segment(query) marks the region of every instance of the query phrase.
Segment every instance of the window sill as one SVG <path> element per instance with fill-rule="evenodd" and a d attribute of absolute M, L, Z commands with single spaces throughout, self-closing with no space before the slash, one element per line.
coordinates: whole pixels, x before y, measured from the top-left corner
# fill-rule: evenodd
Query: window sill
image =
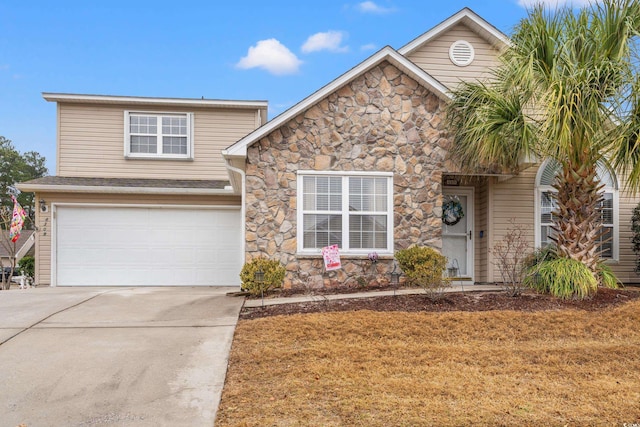
<path fill-rule="evenodd" d="M 161 156 L 142 156 L 128 155 L 124 155 L 125 160 L 150 160 L 173 161 L 183 161 L 190 162 L 194 161 L 193 157 L 183 157 Z"/>
<path fill-rule="evenodd" d="M 368 260 L 368 254 L 352 253 L 340 253 L 340 258 L 343 259 L 364 260 Z M 296 253 L 296 259 L 321 259 L 323 258 L 322 254 L 304 253 Z M 378 253 L 378 260 L 394 260 L 394 255 L 390 253 Z"/>

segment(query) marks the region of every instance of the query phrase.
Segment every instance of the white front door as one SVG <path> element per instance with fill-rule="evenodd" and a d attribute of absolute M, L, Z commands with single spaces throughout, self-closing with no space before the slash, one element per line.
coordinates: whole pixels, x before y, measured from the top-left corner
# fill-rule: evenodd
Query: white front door
<path fill-rule="evenodd" d="M 445 187 L 443 195 L 442 238 L 442 252 L 447 258 L 447 274 L 451 277 L 474 281 L 473 236 L 473 193 L 473 188 L 457 187 Z"/>

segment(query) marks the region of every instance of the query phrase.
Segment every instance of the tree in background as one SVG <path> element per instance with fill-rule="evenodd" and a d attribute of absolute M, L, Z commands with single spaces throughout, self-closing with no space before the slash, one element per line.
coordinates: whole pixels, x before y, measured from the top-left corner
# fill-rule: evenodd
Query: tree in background
<path fill-rule="evenodd" d="M 9 233 L 14 205 L 11 196 L 15 196 L 27 215 L 24 228 L 34 228 L 35 207 L 34 194 L 20 192 L 16 187 L 17 183 L 45 176 L 48 172 L 45 163 L 45 158 L 36 152 L 30 151 L 22 154 L 16 150 L 11 141 L 0 135 L 0 245 L 9 257 L 9 265 L 3 265 L 0 259 L 0 289 L 9 289 L 11 277 L 16 267 L 16 254 L 18 249 L 16 245 L 11 239 Z"/>
<path fill-rule="evenodd" d="M 33 223 L 35 212 L 35 207 L 34 194 L 20 192 L 15 186 L 17 183 L 45 176 L 49 173 L 45 163 L 45 158 L 35 151 L 29 151 L 22 154 L 15 148 L 10 140 L 0 135 L 0 207 L 5 207 L 12 208 L 13 204 L 10 196 L 15 195 L 18 201 L 28 214 L 29 218 L 26 225 L 29 228 L 33 227 Z"/>
<path fill-rule="evenodd" d="M 496 169 L 517 173 L 521 160 L 529 158 L 554 159 L 561 167 L 554 186 L 557 210 L 553 214 L 556 247 L 559 257 L 581 262 L 601 284 L 604 271 L 600 256 L 602 186 L 597 177 L 597 163 L 610 162 L 629 177 L 628 189 L 637 191 L 640 187 L 640 81 L 637 40 L 640 28 L 640 2 L 632 0 L 605 0 L 575 12 L 570 7 L 550 11 L 541 6 L 535 7 L 515 28 L 511 44 L 502 55 L 500 65 L 493 69 L 487 81 L 463 83 L 454 91 L 448 114 L 449 128 L 454 138 L 453 154 L 467 172 L 474 172 L 479 168 Z"/>

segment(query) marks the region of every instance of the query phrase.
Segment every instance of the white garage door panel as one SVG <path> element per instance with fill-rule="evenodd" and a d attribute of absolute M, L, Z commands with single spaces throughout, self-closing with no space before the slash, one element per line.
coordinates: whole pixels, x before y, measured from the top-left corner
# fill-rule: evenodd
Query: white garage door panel
<path fill-rule="evenodd" d="M 239 274 L 241 267 L 240 210 L 159 208 L 130 207 L 126 208 L 59 206 L 56 211 L 56 251 L 55 270 L 57 286 L 198 286 L 239 286 Z"/>

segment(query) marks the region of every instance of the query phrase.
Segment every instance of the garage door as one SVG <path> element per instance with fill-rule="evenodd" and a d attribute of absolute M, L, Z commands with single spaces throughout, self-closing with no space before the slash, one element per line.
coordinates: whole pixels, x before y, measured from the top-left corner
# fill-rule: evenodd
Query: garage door
<path fill-rule="evenodd" d="M 55 227 L 55 284 L 59 286 L 231 286 L 239 285 L 239 273 L 241 268 L 240 209 L 183 209 L 174 207 L 160 208 L 125 207 L 79 207 L 61 206 L 56 208 Z"/>

